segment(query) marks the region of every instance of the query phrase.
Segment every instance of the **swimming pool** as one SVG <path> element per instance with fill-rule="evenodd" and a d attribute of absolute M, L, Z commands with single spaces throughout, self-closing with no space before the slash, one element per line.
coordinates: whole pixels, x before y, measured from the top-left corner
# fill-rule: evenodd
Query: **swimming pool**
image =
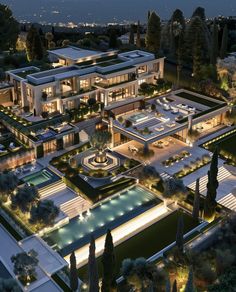
<path fill-rule="evenodd" d="M 126 222 L 147 210 L 156 205 L 162 203 L 162 200 L 157 199 L 155 195 L 139 186 L 135 186 L 96 207 L 90 211 L 90 214 L 84 214 L 84 218 L 78 217 L 72 219 L 68 224 L 61 228 L 50 233 L 43 238 L 49 245 L 58 250 L 60 250 L 61 255 L 65 256 L 72 252 L 72 251 L 81 247 L 88 243 L 92 233 L 96 238 L 105 234 L 108 228 L 112 230 L 113 229 Z"/>
<path fill-rule="evenodd" d="M 129 120 L 134 123 L 138 123 L 148 119 L 149 118 L 148 115 L 147 115 L 143 113 L 137 113 L 129 117 Z"/>
<path fill-rule="evenodd" d="M 22 179 L 25 183 L 28 183 L 38 187 L 46 183 L 46 182 L 53 181 L 56 179 L 59 179 L 59 177 L 58 177 L 52 173 L 52 172 L 47 169 L 44 169 L 40 171 L 27 176 Z"/>

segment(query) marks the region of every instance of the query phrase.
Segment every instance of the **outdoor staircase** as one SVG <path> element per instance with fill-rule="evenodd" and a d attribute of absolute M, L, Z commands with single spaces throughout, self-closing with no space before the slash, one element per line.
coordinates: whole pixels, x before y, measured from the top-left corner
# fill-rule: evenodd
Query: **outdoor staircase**
<path fill-rule="evenodd" d="M 170 175 L 165 172 L 162 172 L 160 175 L 163 180 L 166 180 L 172 178 Z"/>
<path fill-rule="evenodd" d="M 221 182 L 230 176 L 231 176 L 231 173 L 223 166 L 221 166 L 218 171 L 218 175 L 217 178 L 219 183 Z M 205 177 L 200 178 L 200 187 L 199 189 L 201 194 L 202 194 L 206 191 L 207 187 L 208 179 L 208 175 L 203 176 Z M 194 182 L 188 185 L 188 187 L 194 190 L 195 190 L 196 182 L 195 180 Z"/>
<path fill-rule="evenodd" d="M 220 199 L 218 202 L 219 203 L 227 208 L 231 210 L 236 211 L 236 196 L 231 193 L 226 196 Z"/>
<path fill-rule="evenodd" d="M 65 213 L 70 219 L 75 217 L 79 215 L 81 213 L 87 210 L 91 207 L 91 204 L 82 198 L 83 197 L 78 196 L 77 197 L 65 203 L 60 205 L 60 207 L 61 211 Z"/>
<path fill-rule="evenodd" d="M 66 186 L 65 183 L 64 183 L 60 180 L 56 182 L 48 185 L 44 187 L 39 189 L 40 198 L 43 199 L 45 199 L 54 194 L 60 191 L 65 190 L 66 190 Z"/>

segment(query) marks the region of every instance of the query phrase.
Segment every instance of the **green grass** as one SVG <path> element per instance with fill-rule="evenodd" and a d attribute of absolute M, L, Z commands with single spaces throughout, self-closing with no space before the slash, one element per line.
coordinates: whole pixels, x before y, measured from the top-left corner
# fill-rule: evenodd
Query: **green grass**
<path fill-rule="evenodd" d="M 183 98 L 194 102 L 199 103 L 205 106 L 212 107 L 210 108 L 215 107 L 219 105 L 220 104 L 213 101 L 206 99 L 200 97 L 193 94 L 190 94 L 186 92 L 179 92 L 181 93 L 177 93 L 176 95 Z"/>
<path fill-rule="evenodd" d="M 170 244 L 175 241 L 177 228 L 177 224 L 180 214 L 183 214 L 184 222 L 184 232 L 186 233 L 198 225 L 199 223 L 187 214 L 180 211 L 177 211 L 172 213 L 166 217 L 155 223 L 146 229 L 123 243 L 119 245 L 115 248 L 116 262 L 116 271 L 117 275 L 119 275 L 122 262 L 124 259 L 129 258 L 136 259 L 134 258 L 143 257 L 148 258 L 150 257 Z M 87 270 L 87 265 L 78 270 L 79 275 L 82 279 L 86 279 L 88 273 Z M 102 274 L 102 269 L 101 256 L 97 260 L 100 277 Z"/>
<path fill-rule="evenodd" d="M 207 143 L 203 145 L 203 147 L 213 152 L 214 152 L 215 148 L 218 146 L 219 153 L 221 157 L 222 158 L 226 160 L 229 164 L 236 166 L 236 153 L 235 149 L 236 141 L 236 132 L 233 133 L 225 136 L 220 139 L 216 141 L 211 143 L 211 141 L 207 146 Z"/>

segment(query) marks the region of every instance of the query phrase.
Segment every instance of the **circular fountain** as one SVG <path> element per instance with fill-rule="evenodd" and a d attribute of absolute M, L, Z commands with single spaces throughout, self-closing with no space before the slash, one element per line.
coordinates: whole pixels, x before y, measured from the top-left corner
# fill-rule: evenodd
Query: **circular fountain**
<path fill-rule="evenodd" d="M 82 161 L 82 165 L 86 167 L 87 169 L 92 170 L 101 170 L 99 169 L 107 170 L 111 170 L 116 167 L 119 166 L 120 162 L 119 158 L 114 155 L 111 153 L 103 152 L 101 156 L 100 154 L 99 157 L 97 153 L 88 154 L 90 155 L 83 157 Z"/>

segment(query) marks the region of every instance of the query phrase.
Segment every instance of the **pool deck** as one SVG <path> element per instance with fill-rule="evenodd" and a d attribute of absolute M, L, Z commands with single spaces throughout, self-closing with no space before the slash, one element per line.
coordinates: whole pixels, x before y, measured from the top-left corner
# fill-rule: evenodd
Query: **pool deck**
<path fill-rule="evenodd" d="M 83 213 L 83 217 L 79 216 L 75 217 L 67 224 L 59 230 L 52 231 L 52 232 L 45 235 L 44 239 L 50 246 L 54 246 L 54 248 L 59 249 L 62 255 L 66 256 L 73 251 L 82 247 L 89 243 L 91 234 L 92 234 L 97 238 L 102 236 L 107 233 L 107 229 L 112 230 L 129 221 L 157 205 L 162 205 L 162 201 L 157 198 L 156 195 L 140 186 L 138 185 L 124 191 L 118 193 L 113 197 L 107 200 L 103 203 L 97 205 L 91 210 L 89 214 L 87 212 Z"/>

